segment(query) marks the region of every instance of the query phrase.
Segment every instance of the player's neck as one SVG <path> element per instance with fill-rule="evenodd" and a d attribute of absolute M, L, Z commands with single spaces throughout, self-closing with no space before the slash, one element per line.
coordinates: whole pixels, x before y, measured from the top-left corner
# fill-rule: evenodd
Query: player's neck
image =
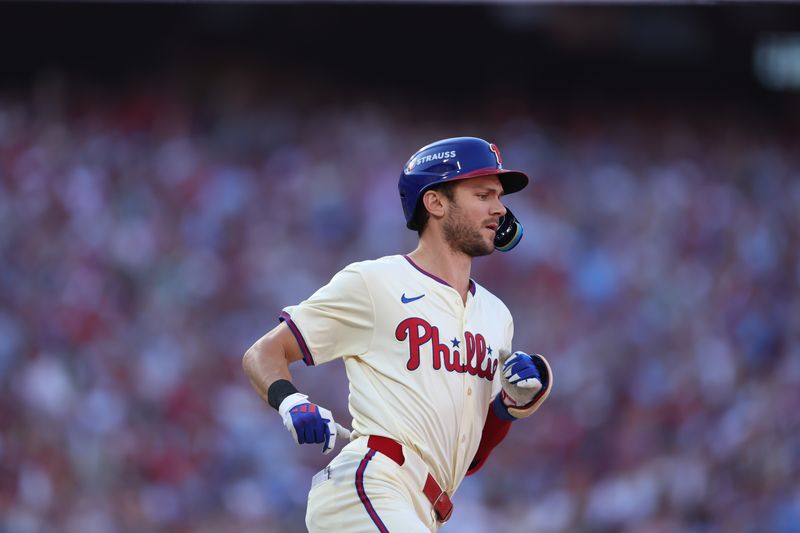
<path fill-rule="evenodd" d="M 469 288 L 469 284 L 472 258 L 465 254 L 454 250 L 444 243 L 433 243 L 431 238 L 422 236 L 416 249 L 408 255 L 419 267 L 443 280 L 458 291 L 462 298 L 465 303 Z"/>

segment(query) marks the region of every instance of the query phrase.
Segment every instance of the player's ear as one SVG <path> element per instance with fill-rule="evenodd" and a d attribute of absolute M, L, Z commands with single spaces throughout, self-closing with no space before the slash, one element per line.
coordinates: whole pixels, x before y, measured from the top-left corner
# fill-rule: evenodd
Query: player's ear
<path fill-rule="evenodd" d="M 431 216 L 442 218 L 444 215 L 445 209 L 443 201 L 443 195 L 440 191 L 432 190 L 428 190 L 423 194 L 422 201 L 425 208 Z"/>

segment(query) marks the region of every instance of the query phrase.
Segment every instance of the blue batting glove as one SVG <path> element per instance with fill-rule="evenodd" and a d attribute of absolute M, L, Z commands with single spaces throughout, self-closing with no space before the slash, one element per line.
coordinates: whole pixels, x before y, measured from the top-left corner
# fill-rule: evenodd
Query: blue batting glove
<path fill-rule="evenodd" d="M 539 354 L 530 355 L 524 352 L 518 351 L 511 354 L 501 354 L 502 370 L 500 377 L 502 389 L 493 402 L 493 408 L 496 415 L 503 420 L 512 420 L 528 417 L 536 411 L 549 395 L 553 383 L 552 374 L 549 364 L 543 356 Z"/>
<path fill-rule="evenodd" d="M 524 405 L 532 402 L 534 398 L 547 384 L 547 371 L 544 365 L 541 371 L 535 360 L 542 358 L 537 354 L 530 355 L 521 351 L 516 351 L 503 362 L 501 382 L 503 389 L 513 401 L 507 403 L 518 405 Z"/>
<path fill-rule="evenodd" d="M 278 409 L 282 417 L 285 426 L 298 444 L 315 443 L 323 443 L 323 454 L 327 454 L 334 448 L 337 434 L 337 427 L 329 410 L 308 401 L 308 397 L 300 393 L 294 393 L 283 400 Z"/>

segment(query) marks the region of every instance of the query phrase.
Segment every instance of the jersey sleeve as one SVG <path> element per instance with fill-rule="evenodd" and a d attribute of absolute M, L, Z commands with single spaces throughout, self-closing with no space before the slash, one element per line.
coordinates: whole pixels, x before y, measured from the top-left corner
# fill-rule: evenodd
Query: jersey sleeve
<path fill-rule="evenodd" d="M 285 321 L 297 340 L 303 354 L 303 360 L 308 365 L 315 365 L 349 355 L 361 355 L 368 350 L 372 341 L 375 314 L 371 297 L 363 275 L 351 265 L 335 275 L 328 284 L 322 287 L 306 300 L 297 305 L 284 308 L 280 316 L 280 321 Z"/>

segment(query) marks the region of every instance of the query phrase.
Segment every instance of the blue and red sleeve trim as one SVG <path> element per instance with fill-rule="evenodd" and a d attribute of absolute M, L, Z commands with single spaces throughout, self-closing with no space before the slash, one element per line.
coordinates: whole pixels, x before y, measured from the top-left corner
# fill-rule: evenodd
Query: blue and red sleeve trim
<path fill-rule="evenodd" d="M 497 394 L 490 407 L 490 411 L 494 413 L 499 419 L 512 422 L 518 419 L 510 414 L 507 407 L 503 401 L 503 396 L 506 392 L 502 391 Z"/>
<path fill-rule="evenodd" d="M 291 317 L 287 312 L 282 312 L 279 316 L 279 321 L 285 322 L 294 336 L 300 348 L 303 355 L 303 361 L 308 366 L 314 366 L 315 364 L 313 358 L 305 340 L 296 324 L 292 321 Z"/>

